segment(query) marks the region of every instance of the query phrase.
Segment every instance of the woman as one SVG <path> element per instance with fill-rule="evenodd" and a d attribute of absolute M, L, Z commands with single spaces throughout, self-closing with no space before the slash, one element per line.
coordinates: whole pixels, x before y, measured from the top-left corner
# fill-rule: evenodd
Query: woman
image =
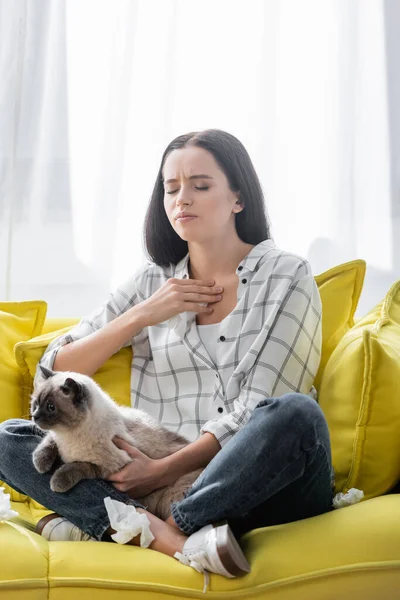
<path fill-rule="evenodd" d="M 49 474 L 39 475 L 32 465 L 31 455 L 42 434 L 30 421 L 10 420 L 0 426 L 0 479 L 56 512 L 39 522 L 37 531 L 50 540 L 86 539 L 109 540 L 113 532 L 104 504 L 105 496 L 133 505 L 148 517 L 155 538 L 149 547 L 175 557 L 192 567 L 234 577 L 251 569 L 235 538 L 253 528 L 303 519 L 332 510 L 332 471 L 329 433 L 322 411 L 313 397 L 312 384 L 319 365 L 321 340 L 321 305 L 318 291 L 307 260 L 277 248 L 271 239 L 261 187 L 248 153 L 236 137 L 217 129 L 178 136 L 165 150 L 145 220 L 145 242 L 152 262 L 140 269 L 101 306 L 66 335 L 49 344 L 40 364 L 58 371 L 75 371 L 90 375 L 123 346 L 133 345 L 131 389 L 133 405 L 149 412 L 165 426 L 187 437 L 190 445 L 162 460 L 152 460 L 122 440 L 114 441 L 135 459 L 107 481 L 86 479 L 64 495 L 50 492 Z M 184 499 L 172 505 L 172 515 L 164 522 L 148 512 L 134 499 L 175 481 L 181 474 L 206 467 Z M 139 535 L 128 543 L 139 544 Z M 35 385 L 41 375 L 38 368 Z"/>

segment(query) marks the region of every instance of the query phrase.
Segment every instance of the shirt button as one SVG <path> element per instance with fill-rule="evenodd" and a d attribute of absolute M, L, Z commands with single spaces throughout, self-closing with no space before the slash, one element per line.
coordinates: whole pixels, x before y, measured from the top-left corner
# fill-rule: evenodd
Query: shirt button
<path fill-rule="evenodd" d="M 219 378 L 219 374 L 217 373 L 216 372 L 216 377 Z"/>
<path fill-rule="evenodd" d="M 218 407 L 218 412 L 221 413 L 223 412 L 223 408 L 222 407 Z"/>
<path fill-rule="evenodd" d="M 238 269 L 240 272 L 243 268 L 243 266 L 239 266 Z"/>
<path fill-rule="evenodd" d="M 224 336 L 220 336 L 219 340 L 220 338 L 220 341 L 225 341 L 225 337 Z"/>
<path fill-rule="evenodd" d="M 244 284 L 247 283 L 247 279 L 242 279 L 242 283 Z"/>

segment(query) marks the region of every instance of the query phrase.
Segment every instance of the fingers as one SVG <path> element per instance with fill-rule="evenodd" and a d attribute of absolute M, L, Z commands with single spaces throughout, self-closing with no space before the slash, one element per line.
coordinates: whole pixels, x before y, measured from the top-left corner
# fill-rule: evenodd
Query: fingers
<path fill-rule="evenodd" d="M 131 476 L 130 470 L 129 468 L 132 463 L 130 463 L 124 467 L 119 471 L 109 476 L 107 480 L 116 483 L 126 484 L 126 480 L 130 480 Z"/>
<path fill-rule="evenodd" d="M 125 492 L 129 490 L 130 489 L 128 485 L 129 484 L 123 483 L 115 483 L 113 484 L 116 489 L 121 492 Z"/>
<path fill-rule="evenodd" d="M 215 288 L 215 291 L 209 290 L 204 289 L 204 291 L 197 289 L 193 287 L 184 292 L 181 292 L 182 296 L 188 299 L 194 299 L 208 301 L 218 299 L 218 300 L 222 299 L 223 288 Z"/>
<path fill-rule="evenodd" d="M 193 286 L 193 292 L 195 293 L 199 293 L 207 295 L 219 294 L 223 292 L 224 288 L 221 286 L 217 286 L 209 288 L 205 287 L 197 287 Z"/>
<path fill-rule="evenodd" d="M 119 448 L 126 451 L 129 455 L 134 456 L 132 455 L 137 455 L 139 451 L 138 452 L 137 448 L 125 440 L 116 436 L 113 439 L 113 443 Z"/>
<path fill-rule="evenodd" d="M 209 296 L 201 297 L 200 298 L 198 294 L 192 294 L 190 298 L 186 299 L 189 301 L 196 301 L 209 302 L 207 303 L 213 302 L 217 302 L 221 300 L 222 300 L 222 295 L 219 294 L 214 296 Z"/>
<path fill-rule="evenodd" d="M 193 291 L 199 293 L 211 295 L 209 294 L 221 293 L 225 289 L 221 286 L 214 286 L 215 280 L 206 281 L 202 280 L 184 279 L 180 279 L 179 283 L 187 286 L 189 285 L 193 287 Z"/>
<path fill-rule="evenodd" d="M 113 439 L 113 443 L 119 448 L 126 451 L 130 456 L 130 457 L 139 459 L 142 458 L 142 459 L 147 456 L 140 450 L 139 449 L 128 442 L 122 439 L 123 438 L 114 437 Z"/>
<path fill-rule="evenodd" d="M 116 473 L 109 476 L 107 480 L 112 482 L 115 483 L 122 483 L 124 480 L 124 475 L 123 473 L 124 469 L 122 469 L 122 470 Z"/>
<path fill-rule="evenodd" d="M 185 285 L 192 284 L 190 285 L 205 286 L 211 286 L 215 284 L 215 280 L 205 280 L 185 279 L 177 279 L 174 281 L 181 283 Z"/>

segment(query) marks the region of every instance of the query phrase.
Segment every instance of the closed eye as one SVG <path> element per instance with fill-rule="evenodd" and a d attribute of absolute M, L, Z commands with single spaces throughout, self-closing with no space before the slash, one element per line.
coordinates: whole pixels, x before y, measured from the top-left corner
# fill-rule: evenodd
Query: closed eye
<path fill-rule="evenodd" d="M 209 185 L 208 187 L 199 187 L 195 186 L 195 189 L 202 191 L 205 191 L 209 189 Z M 173 194 L 177 192 L 179 190 L 176 190 L 167 192 L 165 193 L 169 194 Z"/>

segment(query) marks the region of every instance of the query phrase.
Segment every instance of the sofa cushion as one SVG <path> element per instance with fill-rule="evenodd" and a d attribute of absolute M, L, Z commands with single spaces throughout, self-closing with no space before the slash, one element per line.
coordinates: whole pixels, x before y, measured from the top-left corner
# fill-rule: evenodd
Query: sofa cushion
<path fill-rule="evenodd" d="M 115 401 L 123 405 L 130 406 L 130 377 L 132 357 L 132 347 L 125 347 L 109 358 L 94 375 L 93 378 Z M 48 345 L 56 338 L 66 333 L 71 329 L 73 324 L 57 331 L 52 331 L 27 341 L 16 343 L 14 350 L 16 363 L 20 368 L 24 383 L 23 390 L 22 406 L 25 413 L 29 413 L 29 408 L 30 396 L 33 390 L 33 381 L 36 371 L 37 365 Z"/>
<path fill-rule="evenodd" d="M 354 325 L 354 316 L 362 289 L 366 267 L 365 260 L 355 260 L 337 266 L 315 277 L 320 293 L 322 304 L 322 349 L 320 366 L 313 384 L 319 392 L 322 375 L 329 358 L 341 339 Z"/>
<path fill-rule="evenodd" d="M 43 301 L 26 301 L 22 302 L 0 302 L 0 346 L 1 350 L 0 371 L 0 422 L 13 418 L 17 418 L 28 414 L 23 411 L 21 400 L 21 389 L 23 385 L 23 380 L 19 369 L 15 362 L 13 348 L 15 343 L 21 340 L 27 340 L 41 333 L 47 310 L 47 303 Z M 13 500 L 24 501 L 27 497 L 16 492 L 0 481 L 0 486 L 4 485 Z"/>
<path fill-rule="evenodd" d="M 43 301 L 27 301 L 23 302 L 0 302 L 0 346 L 1 350 L 0 371 L 0 422 L 12 418 L 17 418 L 27 414 L 21 403 L 21 386 L 23 386 L 23 379 L 14 358 L 14 346 L 17 342 L 26 341 L 40 334 L 45 320 L 47 309 L 47 303 Z"/>
<path fill-rule="evenodd" d="M 105 542 L 48 542 L 31 531 L 32 519 L 25 507 L 14 503 L 13 508 L 21 513 L 21 518 L 0 525 L 0 547 L 4 549 L 0 571 L 0 595 L 2 599 L 78 598 L 82 600 L 110 600 L 127 599 L 166 600 L 211 597 L 228 600 L 313 600 L 347 598 L 370 600 L 379 598 L 395 600 L 400 584 L 400 521 L 398 517 L 400 506 L 400 496 L 390 495 L 292 523 L 256 529 L 244 535 L 240 541 L 252 570 L 248 575 L 233 580 L 211 573 L 207 595 L 202 593 L 204 577 L 193 569 L 183 565 L 173 558 L 151 549 Z"/>
<path fill-rule="evenodd" d="M 327 419 L 331 436 L 333 464 L 336 472 L 336 491 L 346 491 L 353 487 L 364 490 L 365 499 L 380 495 L 392 489 L 400 478 L 400 408 L 399 393 L 400 371 L 400 281 L 392 286 L 383 301 L 365 316 L 342 338 L 329 360 L 322 377 L 319 402 Z"/>

